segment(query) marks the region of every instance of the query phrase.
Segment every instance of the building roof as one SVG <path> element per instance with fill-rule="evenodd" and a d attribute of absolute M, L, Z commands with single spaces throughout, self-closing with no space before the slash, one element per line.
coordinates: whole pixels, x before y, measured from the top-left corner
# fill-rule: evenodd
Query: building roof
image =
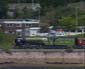
<path fill-rule="evenodd" d="M 39 20 L 31 20 L 27 21 L 24 20 L 20 21 L 3 21 L 3 23 L 7 23 L 10 24 L 8 23 L 20 24 L 26 23 L 30 24 L 34 23 L 32 24 L 37 23 L 39 23 Z"/>

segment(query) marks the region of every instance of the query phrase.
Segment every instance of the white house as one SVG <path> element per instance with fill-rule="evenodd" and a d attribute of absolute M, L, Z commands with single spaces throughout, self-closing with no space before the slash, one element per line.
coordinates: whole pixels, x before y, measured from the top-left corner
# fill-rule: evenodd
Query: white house
<path fill-rule="evenodd" d="M 4 20 L 1 24 L 2 27 L 5 33 L 6 33 L 19 34 L 17 35 L 22 36 L 24 33 L 24 36 L 29 36 L 31 33 L 32 35 L 38 33 L 36 31 L 38 30 L 40 21 L 38 20 L 31 19 L 29 20 Z"/>

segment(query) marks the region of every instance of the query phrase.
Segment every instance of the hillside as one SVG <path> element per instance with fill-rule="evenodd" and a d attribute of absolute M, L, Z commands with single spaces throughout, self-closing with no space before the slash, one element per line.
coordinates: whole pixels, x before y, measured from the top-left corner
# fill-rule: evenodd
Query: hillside
<path fill-rule="evenodd" d="M 8 9 L 9 11 L 8 7 L 8 4 L 11 3 L 39 3 L 41 6 L 41 13 L 39 14 L 44 15 L 45 15 L 46 12 L 48 12 L 50 7 L 55 8 L 58 6 L 66 6 L 67 4 L 79 2 L 82 0 L 1 0 L 0 3 L 0 9 L 1 7 L 0 16 L 1 14 L 0 19 L 9 18 L 10 18 L 7 14 Z M 17 12 L 17 10 L 14 11 Z M 14 10 L 9 10 L 12 11 Z M 17 8 L 17 7 L 16 6 L 16 8 Z M 37 14 L 37 13 L 36 12 L 36 14 Z M 18 15 L 19 15 L 19 14 L 18 13 Z"/>

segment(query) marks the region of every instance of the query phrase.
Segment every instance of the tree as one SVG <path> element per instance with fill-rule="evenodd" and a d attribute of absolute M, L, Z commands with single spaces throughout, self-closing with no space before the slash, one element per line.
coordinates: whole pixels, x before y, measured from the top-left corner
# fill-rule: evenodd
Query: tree
<path fill-rule="evenodd" d="M 50 25 L 51 26 L 57 26 L 59 17 L 61 16 L 58 14 L 61 14 L 52 7 L 48 7 L 50 8 L 48 12 L 47 12 L 45 16 L 41 17 L 41 23 L 46 23 Z"/>
<path fill-rule="evenodd" d="M 32 9 L 31 8 L 29 9 L 26 7 L 25 7 L 21 10 L 18 8 L 15 9 L 14 13 L 14 17 L 12 18 L 17 19 L 29 19 L 33 18 L 33 13 L 34 13 Z"/>
<path fill-rule="evenodd" d="M 78 25 L 81 26 L 85 26 L 85 15 L 80 15 L 78 18 Z"/>
<path fill-rule="evenodd" d="M 8 5 L 7 1 L 3 0 L 1 0 L 0 3 L 0 19 L 2 19 L 6 18 L 7 14 L 8 7 L 7 3 Z"/>
<path fill-rule="evenodd" d="M 63 17 L 75 17 L 74 8 L 68 7 L 64 6 L 66 7 L 59 6 L 55 8 L 53 7 L 49 7 L 49 9 L 45 16 L 42 17 L 41 20 L 42 21 L 46 23 L 48 23 L 52 26 L 53 26 L 55 30 L 58 25 L 59 27 L 59 19 L 61 19 Z M 63 14 L 63 12 L 64 12 L 64 13 Z"/>
<path fill-rule="evenodd" d="M 22 16 L 21 17 L 25 19 L 32 19 L 33 17 L 33 9 L 32 8 L 28 9 L 29 8 L 25 7 L 22 9 L 22 15 L 21 13 Z"/>
<path fill-rule="evenodd" d="M 43 16 L 47 15 L 47 14 L 49 11 L 50 7 L 52 7 L 56 9 L 56 7 L 61 6 L 66 6 L 70 3 L 73 3 L 81 1 L 82 0 L 34 0 L 34 3 L 40 3 L 42 9 L 41 10 L 41 15 L 45 15 Z M 10 3 L 32 3 L 32 0 L 1 0 L 0 3 L 0 18 L 6 18 L 6 13 L 8 9 L 7 8 L 7 4 Z M 34 15 L 36 16 L 38 14 L 35 13 Z M 68 13 L 67 11 L 66 16 Z M 59 10 L 58 8 L 57 10 Z M 84 1 L 85 0 L 83 0 L 83 1 Z"/>
<path fill-rule="evenodd" d="M 13 19 L 14 17 L 14 19 L 21 18 L 21 14 L 22 15 L 19 11 L 19 8 L 16 8 L 14 11 Z"/>
<path fill-rule="evenodd" d="M 77 29 L 76 19 L 73 17 L 62 17 L 59 21 L 60 26 L 64 26 L 64 28 L 70 30 L 68 31 L 73 30 Z"/>
<path fill-rule="evenodd" d="M 45 33 L 49 31 L 49 24 L 45 23 L 41 23 L 40 26 L 40 31 L 41 33 Z"/>
<path fill-rule="evenodd" d="M 65 6 L 70 3 L 73 3 L 81 1 L 82 0 L 39 0 L 40 5 L 41 3 L 42 10 L 41 8 L 42 15 L 45 15 L 46 12 L 48 12 L 50 6 L 56 8 L 58 6 Z"/>

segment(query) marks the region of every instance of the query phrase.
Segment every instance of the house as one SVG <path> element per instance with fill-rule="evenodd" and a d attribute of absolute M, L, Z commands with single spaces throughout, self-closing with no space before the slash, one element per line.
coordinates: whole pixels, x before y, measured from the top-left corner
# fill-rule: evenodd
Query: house
<path fill-rule="evenodd" d="M 39 22 L 39 20 L 31 19 L 27 20 L 19 19 L 6 19 L 2 21 L 1 25 L 4 32 L 5 33 L 18 34 L 16 35 L 22 36 L 24 33 L 24 36 L 28 36 L 33 33 L 35 33 L 36 35 L 37 31 L 36 33 L 37 29 L 35 29 L 39 27 L 40 20 Z M 31 29 L 34 28 L 33 30 Z"/>

